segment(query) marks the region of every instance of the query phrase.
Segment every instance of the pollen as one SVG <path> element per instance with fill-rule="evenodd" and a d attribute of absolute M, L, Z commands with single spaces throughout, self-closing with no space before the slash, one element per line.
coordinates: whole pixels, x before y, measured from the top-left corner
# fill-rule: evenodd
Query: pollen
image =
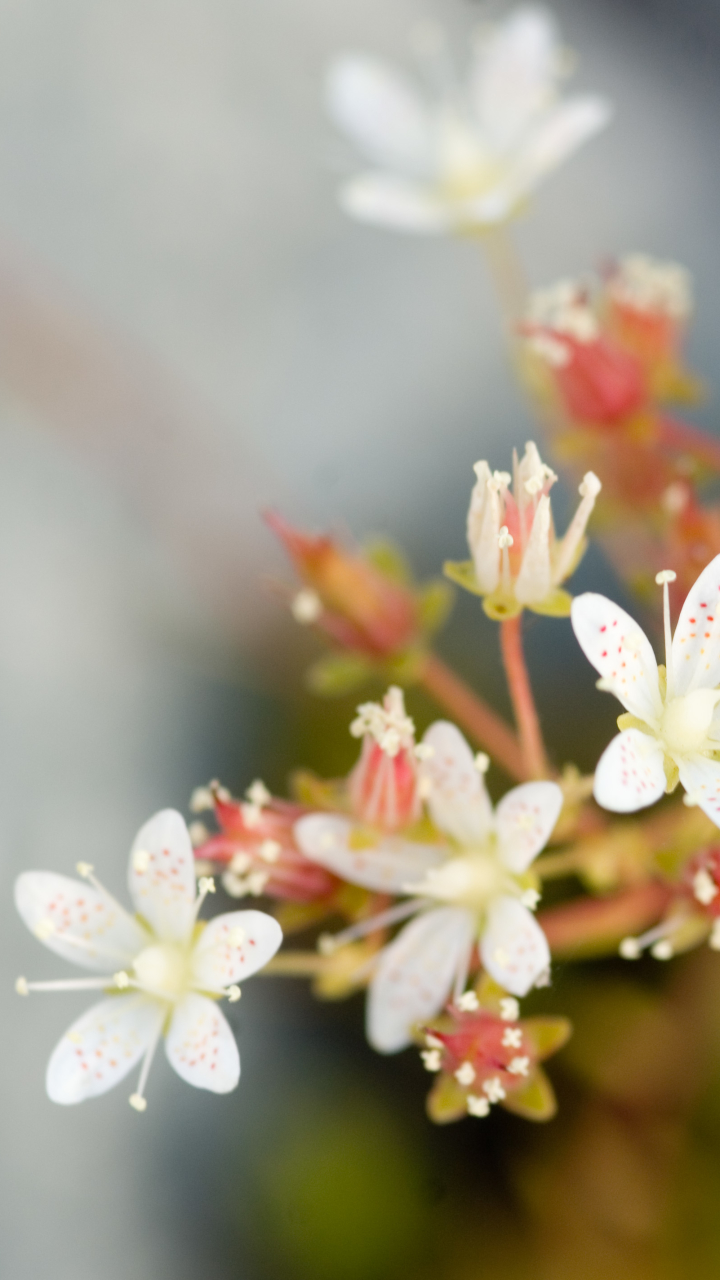
<path fill-rule="evenodd" d="M 456 1004 L 459 1009 L 464 1012 L 475 1012 L 479 1007 L 479 1001 L 475 991 L 467 991 L 458 997 Z"/>
<path fill-rule="evenodd" d="M 514 1028 L 509 1027 L 504 1030 L 501 1042 L 503 1047 L 512 1048 L 520 1048 L 522 1044 L 522 1031 L 520 1027 Z"/>
<path fill-rule="evenodd" d="M 17 978 L 15 985 L 15 990 L 18 995 L 25 996 L 29 995 L 29 990 L 28 983 L 25 977 L 21 976 Z"/>
<path fill-rule="evenodd" d="M 465 1061 L 454 1073 L 456 1081 L 464 1087 L 468 1087 L 475 1081 L 476 1075 L 475 1069 L 469 1061 Z"/>
<path fill-rule="evenodd" d="M 147 1105 L 147 1101 L 143 1096 L 138 1093 L 134 1093 L 129 1098 L 129 1103 L 132 1108 L 139 1113 L 145 1112 Z"/>
<path fill-rule="evenodd" d="M 81 877 L 86 878 L 93 874 L 94 868 L 93 864 L 83 861 L 79 861 L 76 865 L 76 870 Z"/>
<path fill-rule="evenodd" d="M 235 1003 L 241 999 L 241 988 L 236 983 L 227 988 L 226 994 L 229 1003 Z"/>
<path fill-rule="evenodd" d="M 518 1020 L 520 1012 L 520 1007 L 518 1001 L 513 997 L 507 997 L 500 1000 L 500 1016 L 503 1021 L 514 1022 Z"/>
<path fill-rule="evenodd" d="M 469 1115 L 479 1118 L 484 1118 L 489 1114 L 490 1106 L 487 1098 L 470 1094 L 467 1097 L 467 1110 Z"/>
<path fill-rule="evenodd" d="M 420 1055 L 426 1070 L 430 1072 L 439 1072 L 441 1069 L 441 1052 L 437 1049 L 423 1050 Z"/>

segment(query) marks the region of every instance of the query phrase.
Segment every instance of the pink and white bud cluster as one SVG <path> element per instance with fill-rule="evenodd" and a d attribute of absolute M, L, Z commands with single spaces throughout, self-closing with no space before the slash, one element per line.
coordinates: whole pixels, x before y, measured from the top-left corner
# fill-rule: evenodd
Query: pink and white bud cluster
<path fill-rule="evenodd" d="M 403 828 L 420 818 L 421 806 L 417 760 L 423 749 L 415 745 L 415 729 L 413 720 L 406 714 L 402 689 L 391 685 L 382 703 L 368 702 L 358 707 L 357 716 L 350 726 L 351 735 L 363 739 L 360 759 L 348 778 L 351 805 L 356 816 L 366 822 L 390 832 Z"/>
<path fill-rule="evenodd" d="M 503 1010 L 500 1016 L 479 1007 L 476 997 L 472 1008 L 468 999 L 474 993 L 467 993 L 464 998 L 472 1010 L 468 1012 L 453 1011 L 451 1030 L 431 1030 L 426 1033 L 426 1049 L 421 1053 L 426 1070 L 450 1074 L 466 1092 L 467 1113 L 476 1117 L 483 1117 L 489 1114 L 491 1104 L 504 1101 L 510 1094 L 523 1089 L 538 1059 L 533 1045 L 523 1031 L 517 1001 L 511 998 L 503 1001 Z"/>

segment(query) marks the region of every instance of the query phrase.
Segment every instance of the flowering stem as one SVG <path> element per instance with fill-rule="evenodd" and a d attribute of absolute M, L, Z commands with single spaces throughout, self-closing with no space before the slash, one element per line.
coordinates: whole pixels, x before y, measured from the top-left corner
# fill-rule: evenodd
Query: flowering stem
<path fill-rule="evenodd" d="M 524 271 L 511 236 L 504 225 L 484 229 L 480 236 L 490 274 L 506 325 L 511 332 L 524 310 L 528 289 Z"/>
<path fill-rule="evenodd" d="M 688 453 L 716 472 L 720 472 L 720 446 L 717 440 L 701 430 L 685 422 L 663 417 L 660 421 L 660 441 L 668 447 Z"/>
<path fill-rule="evenodd" d="M 529 774 L 523 752 L 516 736 L 501 718 L 434 654 L 430 653 L 425 657 L 418 681 L 437 703 L 441 705 L 468 733 L 475 743 L 483 748 L 512 778 L 522 781 L 528 779 Z"/>
<path fill-rule="evenodd" d="M 317 953 L 309 951 L 285 951 L 277 954 L 268 962 L 260 972 L 269 976 L 278 975 L 300 977 L 314 977 L 321 973 L 327 964 L 327 958 Z"/>
<path fill-rule="evenodd" d="M 532 778 L 546 778 L 551 772 L 543 743 L 539 720 L 526 667 L 522 644 L 520 615 L 500 623 L 501 651 L 519 734 L 524 763 L 524 776 Z"/>

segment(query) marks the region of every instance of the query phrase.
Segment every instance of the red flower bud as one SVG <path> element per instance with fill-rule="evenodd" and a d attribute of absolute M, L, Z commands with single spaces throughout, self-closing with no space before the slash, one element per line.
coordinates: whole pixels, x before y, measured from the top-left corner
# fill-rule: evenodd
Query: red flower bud
<path fill-rule="evenodd" d="M 363 738 L 361 757 L 349 777 L 349 795 L 354 812 L 362 820 L 390 832 L 408 825 L 419 817 L 421 806 L 418 784 L 413 721 L 406 716 L 402 691 L 392 686 L 381 703 L 367 703 L 358 708 L 358 716 L 351 726 L 352 735 Z"/>

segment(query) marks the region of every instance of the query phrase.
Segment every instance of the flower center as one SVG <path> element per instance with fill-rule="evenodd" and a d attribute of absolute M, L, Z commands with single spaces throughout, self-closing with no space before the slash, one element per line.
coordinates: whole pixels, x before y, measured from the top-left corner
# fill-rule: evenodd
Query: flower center
<path fill-rule="evenodd" d="M 442 190 L 450 200 L 464 201 L 482 195 L 496 184 L 500 175 L 498 167 L 483 150 L 473 131 L 458 114 L 448 110 L 442 115 L 439 131 L 439 146 Z"/>
<path fill-rule="evenodd" d="M 184 994 L 188 987 L 188 956 L 186 951 L 172 944 L 155 944 L 144 949 L 133 961 L 133 969 L 139 983 L 150 991 L 174 1001 Z"/>
<path fill-rule="evenodd" d="M 495 857 L 489 852 L 474 852 L 465 856 L 451 859 L 443 865 L 428 872 L 426 879 L 416 891 L 433 898 L 478 910 L 485 908 L 491 899 L 508 887 L 506 874 Z"/>
<path fill-rule="evenodd" d="M 708 741 L 708 733 L 715 708 L 720 700 L 720 691 L 700 688 L 686 695 L 672 698 L 666 703 L 661 720 L 660 735 L 670 755 L 680 755 L 714 748 L 714 744 Z"/>

